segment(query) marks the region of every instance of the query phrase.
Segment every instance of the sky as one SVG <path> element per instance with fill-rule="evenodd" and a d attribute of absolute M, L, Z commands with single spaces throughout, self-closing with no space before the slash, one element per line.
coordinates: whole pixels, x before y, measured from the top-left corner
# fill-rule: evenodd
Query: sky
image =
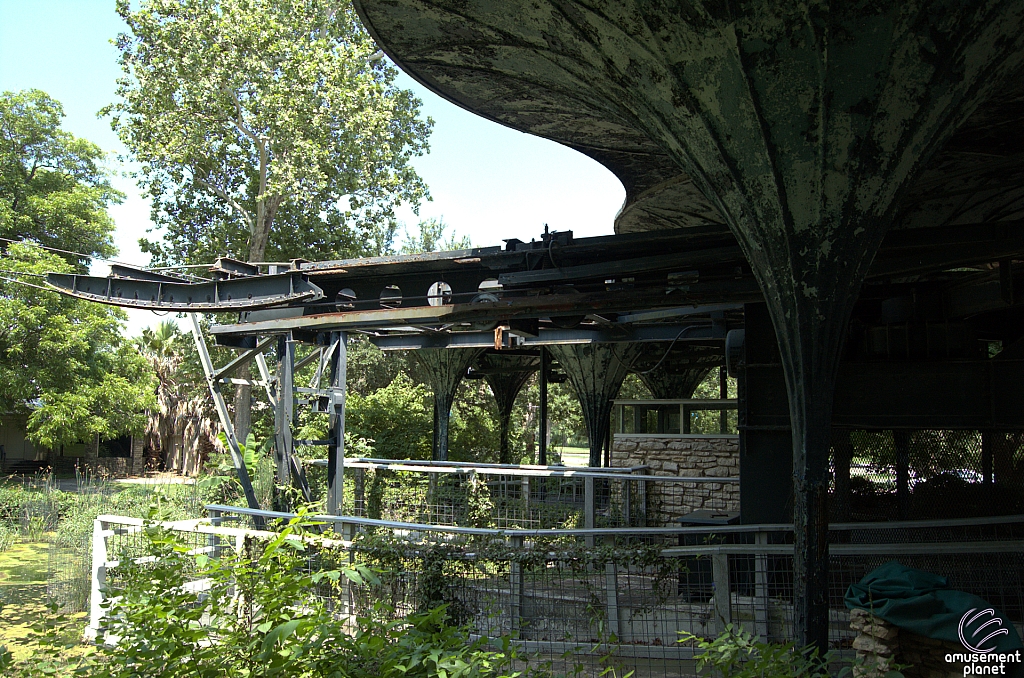
<path fill-rule="evenodd" d="M 475 246 L 499 245 L 507 237 L 528 241 L 540 235 L 546 223 L 553 230 L 572 230 L 577 238 L 613 233 L 613 219 L 624 199 L 624 190 L 616 178 L 600 164 L 564 146 L 506 128 L 476 116 L 440 98 L 403 74 L 398 85 L 413 90 L 423 103 L 422 113 L 435 121 L 430 154 L 413 162 L 434 200 L 422 204 L 418 218 L 408 207 L 399 211 L 399 219 L 412 228 L 419 218 L 443 218 L 458 237 L 468 235 Z M 115 80 L 120 74 L 115 47 L 109 41 L 125 28 L 114 10 L 114 0 L 0 0 L 0 92 L 39 88 L 63 104 L 66 116 L 63 129 L 97 144 L 111 154 L 110 169 L 118 174 L 113 183 L 128 199 L 109 210 L 116 224 L 117 260 L 134 265 L 149 264 L 137 243 L 150 226 L 149 205 L 129 175 L 133 165 L 117 160 L 127 152 L 111 129 L 107 119 L 97 119 L 97 111 L 115 100 Z M 126 332 L 133 335 L 165 318 L 146 311 L 133 311 Z M 98 263 L 92 273 L 105 276 L 107 267 Z"/>

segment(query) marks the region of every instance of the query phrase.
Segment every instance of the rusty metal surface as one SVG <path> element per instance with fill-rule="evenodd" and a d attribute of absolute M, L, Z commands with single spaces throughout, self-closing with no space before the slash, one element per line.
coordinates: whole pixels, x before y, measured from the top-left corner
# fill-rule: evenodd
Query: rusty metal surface
<path fill-rule="evenodd" d="M 47 275 L 47 284 L 70 296 L 115 306 L 187 312 L 215 312 L 233 310 L 246 310 L 322 299 L 322 291 L 298 272 L 195 283 L 152 276 L 146 279 L 117 277 L 103 278 L 83 275 L 51 273 Z"/>

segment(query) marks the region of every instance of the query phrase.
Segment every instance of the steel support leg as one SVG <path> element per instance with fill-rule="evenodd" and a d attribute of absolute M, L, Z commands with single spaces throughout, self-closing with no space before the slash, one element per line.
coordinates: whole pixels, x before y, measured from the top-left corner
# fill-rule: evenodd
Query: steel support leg
<path fill-rule="evenodd" d="M 331 336 L 333 354 L 330 369 L 331 401 L 332 408 L 329 437 L 332 441 L 328 449 L 328 491 L 327 512 L 332 515 L 340 515 L 342 511 L 344 487 L 345 425 L 345 410 L 347 369 L 346 332 L 334 332 Z"/>
<path fill-rule="evenodd" d="M 229 452 L 249 508 L 257 509 L 261 508 L 255 496 L 249 474 L 235 434 L 232 419 L 229 413 L 203 337 L 197 314 L 189 314 L 192 327 L 192 333 L 212 398 L 228 443 Z"/>

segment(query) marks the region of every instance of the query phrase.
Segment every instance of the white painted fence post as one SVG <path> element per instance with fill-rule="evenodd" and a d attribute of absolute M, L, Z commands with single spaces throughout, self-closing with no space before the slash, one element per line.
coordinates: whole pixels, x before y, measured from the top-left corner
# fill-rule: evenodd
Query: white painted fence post
<path fill-rule="evenodd" d="M 99 631 L 104 612 L 102 605 L 104 601 L 103 597 L 106 584 L 106 573 L 108 558 L 106 540 L 106 533 L 108 526 L 106 522 L 96 519 L 94 525 L 92 544 L 92 566 L 90 600 L 90 619 L 84 633 L 88 640 L 95 640 Z"/>

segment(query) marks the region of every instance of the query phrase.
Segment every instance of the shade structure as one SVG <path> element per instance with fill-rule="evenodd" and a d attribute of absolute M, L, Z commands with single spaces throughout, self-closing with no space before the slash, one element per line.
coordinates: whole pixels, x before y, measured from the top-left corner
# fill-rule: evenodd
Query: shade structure
<path fill-rule="evenodd" d="M 451 100 L 492 119 L 566 143 L 605 164 L 623 180 L 628 196 L 617 225 L 624 230 L 725 223 L 737 238 L 762 289 L 778 339 L 787 386 L 793 435 L 796 544 L 796 622 L 798 641 L 824 646 L 827 623 L 827 479 L 831 408 L 840 347 L 854 300 L 882 239 L 897 220 L 909 224 L 929 210 L 955 210 L 933 193 L 970 160 L 956 155 L 991 140 L 991 130 L 1019 113 L 1024 3 L 1018 1 L 957 3 L 895 0 L 851 3 L 749 1 L 728 3 L 570 2 L 358 0 L 357 8 L 382 47 L 412 75 Z"/>

